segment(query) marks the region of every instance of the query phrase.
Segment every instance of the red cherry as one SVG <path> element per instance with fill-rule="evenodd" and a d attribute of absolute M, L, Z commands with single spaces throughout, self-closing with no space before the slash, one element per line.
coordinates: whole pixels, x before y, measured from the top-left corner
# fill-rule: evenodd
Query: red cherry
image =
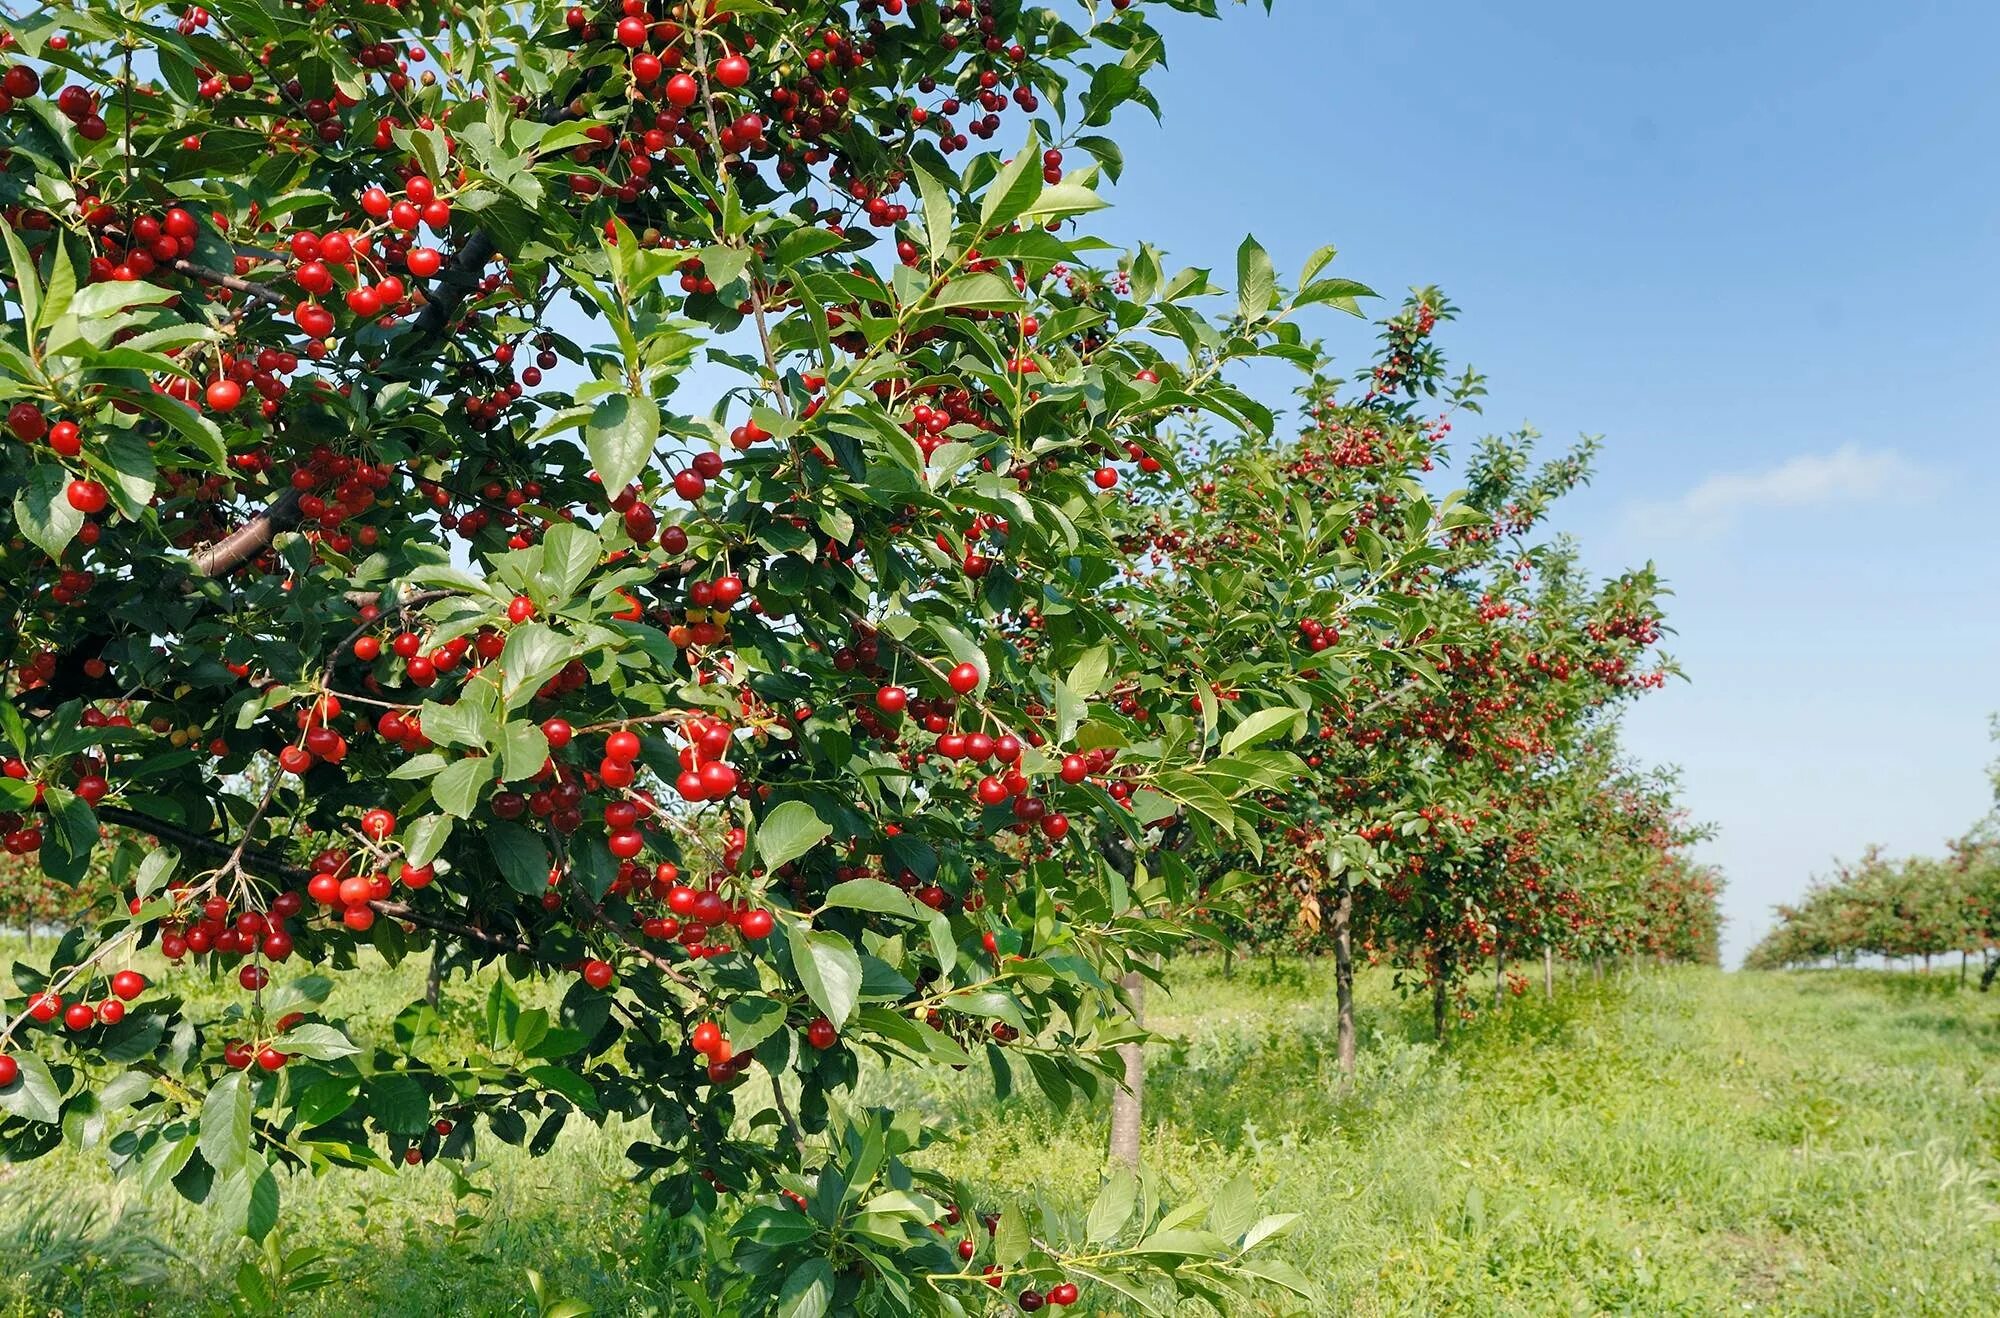
<path fill-rule="evenodd" d="M 829 1020 L 822 1016 L 815 1019 L 809 1024 L 807 1031 L 807 1040 L 812 1047 L 819 1050 L 830 1049 L 837 1041 L 837 1032 Z"/>
<path fill-rule="evenodd" d="M 381 842 L 395 831 L 397 821 L 395 815 L 387 809 L 373 808 L 363 813 L 360 823 L 362 833 L 372 841 Z"/>
<path fill-rule="evenodd" d="M 582 973 L 585 981 L 593 988 L 601 990 L 609 986 L 615 975 L 614 967 L 607 962 L 593 959 L 585 963 Z"/>
<path fill-rule="evenodd" d="M 684 109 L 693 104 L 700 94 L 698 81 L 689 74 L 681 73 L 669 78 L 665 89 L 667 98 L 671 104 Z"/>
<path fill-rule="evenodd" d="M 117 972 L 112 978 L 110 984 L 111 990 L 116 997 L 128 1001 L 135 999 L 143 992 L 148 984 L 143 975 L 129 969 Z"/>
<path fill-rule="evenodd" d="M 30 443 L 40 440 L 47 432 L 47 422 L 39 408 L 28 402 L 18 402 L 7 411 L 7 427 L 19 440 Z"/>
<path fill-rule="evenodd" d="M 242 387 L 233 380 L 227 379 L 218 379 L 207 386 L 205 397 L 209 410 L 217 412 L 226 412 L 234 409 L 242 400 Z"/>
<path fill-rule="evenodd" d="M 950 670 L 946 681 L 953 691 L 961 695 L 968 694 L 978 687 L 980 680 L 980 669 L 970 662 L 960 664 Z"/>
<path fill-rule="evenodd" d="M 752 910 L 744 914 L 739 930 L 746 940 L 760 941 L 768 937 L 774 930 L 774 919 L 769 911 L 760 908 Z"/>
<path fill-rule="evenodd" d="M 0 1089 L 12 1086 L 18 1078 L 20 1068 L 16 1059 L 10 1055 L 0 1054 Z"/>
<path fill-rule="evenodd" d="M 1108 466 L 1098 468 L 1093 474 L 1092 480 L 1099 489 L 1109 490 L 1117 484 L 1119 478 L 1117 470 Z"/>
<path fill-rule="evenodd" d="M 510 600 L 507 611 L 509 621 L 516 624 L 524 623 L 535 615 L 535 605 L 532 599 L 523 595 L 517 595 Z"/>
<path fill-rule="evenodd" d="M 705 1021 L 696 1025 L 690 1035 L 690 1043 L 694 1050 L 705 1055 L 713 1056 L 723 1045 L 722 1036 L 718 1025 L 711 1021 Z"/>
<path fill-rule="evenodd" d="M 605 754 L 608 759 L 629 763 L 638 757 L 641 747 L 640 740 L 636 733 L 622 729 L 612 733 L 606 740 Z"/>
<path fill-rule="evenodd" d="M 748 60 L 739 55 L 729 55 L 715 65 L 714 74 L 716 81 L 726 88 L 733 89 L 739 88 L 747 83 L 751 75 L 751 68 Z"/>
<path fill-rule="evenodd" d="M 645 44 L 648 33 L 648 26 L 642 18 L 627 16 L 619 20 L 615 30 L 617 42 L 629 49 L 635 49 Z"/>
<path fill-rule="evenodd" d="M 878 690 L 875 696 L 875 705 L 884 712 L 893 714 L 900 713 L 907 706 L 908 693 L 904 688 L 897 686 L 884 686 Z"/>
<path fill-rule="evenodd" d="M 72 508 L 87 515 L 98 513 L 107 506 L 109 498 L 107 487 L 94 480 L 84 479 L 73 479 L 68 484 L 65 492 L 67 501 Z"/>

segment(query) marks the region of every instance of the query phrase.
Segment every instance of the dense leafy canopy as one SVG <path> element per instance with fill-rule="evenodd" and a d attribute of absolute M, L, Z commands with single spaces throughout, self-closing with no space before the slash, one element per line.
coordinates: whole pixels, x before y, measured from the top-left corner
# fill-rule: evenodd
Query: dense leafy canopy
<path fill-rule="evenodd" d="M 983 1067 L 1065 1104 L 1116 1084 L 1116 1047 L 1140 1038 L 1118 980 L 1234 912 L 1226 876 L 1309 853 L 1379 888 L 1381 937 L 1441 975 L 1472 945 L 1583 928 L 1565 893 L 1639 909 L 1675 826 L 1656 789 L 1614 766 L 1596 712 L 1651 681 L 1657 585 L 1648 571 L 1589 588 L 1566 553 L 1518 539 L 1583 471 L 1583 454 L 1532 472 L 1517 441 L 1479 448 L 1455 496 L 1435 490 L 1448 426 L 1418 411 L 1438 391 L 1434 291 L 1393 317 L 1361 398 L 1340 402 L 1303 324 L 1373 296 L 1315 256 L 1289 285 L 1254 239 L 1239 250 L 1233 291 L 1145 246 L 1117 252 L 1080 227 L 1123 159 L 1104 129 L 1163 56 L 1149 10 L 1213 11 L 1211 0 L 1030 6 L 1011 0 L 703 0 L 617 7 L 224 0 L 179 12 L 78 0 L 13 27 L 4 63 L 3 494 L 5 845 L 65 886 L 97 873 L 119 896 L 73 926 L 46 971 L 21 966 L 5 1029 L 0 1141 L 18 1159 L 103 1130 L 119 1168 L 267 1233 L 291 1173 L 470 1157 L 491 1139 L 547 1150 L 567 1121 L 620 1119 L 662 1209 L 712 1217 L 727 1234 L 697 1292 L 724 1312 L 954 1312 L 1001 1285 L 1026 1308 L 1156 1284 L 1211 1298 L 1308 1282 L 1255 1251 L 1282 1228 L 1237 1187 L 1171 1210 L 1144 1179 L 1113 1176 L 1082 1223 L 1023 1205 L 975 1205 L 913 1157 L 936 1132 L 848 1101 L 867 1064 Z M 426 951 L 446 976 L 490 966 L 476 1052 L 441 1048 L 432 1004 L 412 1003 L 391 1038 L 357 1037 L 322 1010 L 332 977 Z M 243 1003 L 211 1018 L 120 968 L 137 947 L 239 979 Z M 1231 371 L 1256 358 L 1305 370 L 1311 427 L 1293 442 Z"/>

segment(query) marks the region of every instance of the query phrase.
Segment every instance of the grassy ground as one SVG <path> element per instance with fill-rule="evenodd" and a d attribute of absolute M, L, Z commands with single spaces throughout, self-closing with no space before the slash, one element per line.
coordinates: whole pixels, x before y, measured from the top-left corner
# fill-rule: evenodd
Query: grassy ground
<path fill-rule="evenodd" d="M 1179 967 L 1172 997 L 1156 995 L 1156 1023 L 1179 1041 L 1152 1058 L 1146 1156 L 1180 1197 L 1247 1171 L 1270 1206 L 1308 1215 L 1284 1246 L 1291 1260 L 1326 1285 L 1325 1313 L 1961 1314 L 1990 1311 L 2000 1290 L 2000 996 L 1956 991 L 1955 975 L 1644 973 L 1617 984 L 1565 986 L 1552 1006 L 1530 995 L 1460 1031 L 1448 1053 L 1429 1044 L 1423 1010 L 1397 1004 L 1384 981 L 1363 979 L 1361 1075 L 1343 1090 L 1334 1063 L 1330 980 L 1321 966 L 1244 969 L 1225 980 L 1212 963 Z M 509 1150 L 472 1178 L 482 1193 L 462 1196 L 442 1166 L 382 1179 L 339 1176 L 287 1185 L 288 1247 L 323 1247 L 336 1284 L 298 1297 L 302 1312 L 421 1314 L 524 1311 L 528 1267 L 548 1275 L 551 1290 L 614 1312 L 668 1311 L 667 1289 L 689 1246 L 647 1218 L 642 1199 L 625 1186 L 616 1132 L 567 1131 L 555 1155 L 533 1163 Z M 66 1152 L 32 1166 L 0 1169 L 0 1311 L 206 1312 L 224 1308 L 240 1252 L 182 1203 L 142 1203 L 103 1174 L 97 1154 Z M 984 1085 L 955 1079 L 879 1087 L 873 1098 L 923 1106 L 965 1134 L 940 1162 L 975 1185 L 1085 1202 L 1095 1188 L 1105 1122 L 1102 1110 L 1057 1114 L 1035 1096 L 996 1106 Z M 416 976 L 365 986 L 374 1001 L 405 1002 Z"/>

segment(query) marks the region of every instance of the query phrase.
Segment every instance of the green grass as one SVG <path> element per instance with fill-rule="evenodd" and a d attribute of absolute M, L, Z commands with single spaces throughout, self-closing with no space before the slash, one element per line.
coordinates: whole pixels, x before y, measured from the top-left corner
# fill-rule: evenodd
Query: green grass
<path fill-rule="evenodd" d="M 1282 1250 L 1326 1287 L 1325 1313 L 1960 1314 L 1989 1311 L 2000 1291 L 2000 996 L 1957 991 L 1955 978 L 1829 971 L 1781 976 L 1676 970 L 1563 986 L 1554 1005 L 1529 995 L 1460 1030 L 1448 1052 L 1432 1046 L 1422 1005 L 1397 1003 L 1383 978 L 1362 982 L 1360 1075 L 1344 1087 L 1334 1061 L 1330 977 L 1324 967 L 1291 964 L 1221 975 L 1212 962 L 1178 966 L 1172 996 L 1155 994 L 1154 1024 L 1177 1040 L 1151 1058 L 1146 1156 L 1175 1196 L 1192 1196 L 1247 1171 L 1270 1207 L 1307 1215 Z M 490 1193 L 460 1198 L 444 1168 L 288 1183 L 286 1245 L 326 1248 L 336 1285 L 298 1298 L 305 1313 L 519 1312 L 530 1266 L 548 1275 L 553 1290 L 615 1312 L 670 1311 L 668 1288 L 690 1244 L 647 1217 L 642 1196 L 626 1185 L 617 1133 L 568 1130 L 553 1155 L 537 1162 L 505 1149 L 471 1179 Z M 0 1293 L 16 1313 L 213 1311 L 223 1305 L 242 1250 L 179 1201 L 142 1203 L 104 1174 L 99 1153 L 66 1151 L 38 1164 L 0 1169 Z M 870 1099 L 920 1106 L 964 1137 L 936 1154 L 938 1165 L 996 1195 L 1017 1192 L 1081 1206 L 1095 1190 L 1105 1125 L 1103 1109 L 1058 1113 L 1036 1096 L 997 1105 L 976 1075 L 876 1081 Z M 418 978 L 408 970 L 343 989 L 342 1009 L 406 1001 Z"/>

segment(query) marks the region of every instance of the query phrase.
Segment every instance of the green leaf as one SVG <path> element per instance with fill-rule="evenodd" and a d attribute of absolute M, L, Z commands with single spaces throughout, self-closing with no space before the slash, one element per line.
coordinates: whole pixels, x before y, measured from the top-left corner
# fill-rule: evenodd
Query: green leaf
<path fill-rule="evenodd" d="M 732 1002 L 725 1013 L 728 1024 L 727 1034 L 734 1049 L 739 1053 L 753 1048 L 777 1031 L 784 1023 L 786 1013 L 783 1004 L 771 998 L 758 995 L 747 995 Z"/>
<path fill-rule="evenodd" d="M 249 1157 L 254 1099 L 247 1077 L 241 1072 L 231 1072 L 212 1087 L 203 1102 L 200 1119 L 199 1149 L 205 1161 L 220 1175 L 226 1175 L 243 1164 Z"/>
<path fill-rule="evenodd" d="M 525 703 L 570 660 L 573 652 L 571 644 L 547 626 L 537 623 L 529 623 L 515 628 L 509 636 L 498 662 L 503 674 L 502 692 L 510 709 Z"/>
<path fill-rule="evenodd" d="M 276 1040 L 273 1045 L 278 1051 L 289 1055 L 324 1061 L 357 1054 L 361 1051 L 338 1027 L 324 1023 L 307 1023 L 296 1026 Z"/>
<path fill-rule="evenodd" d="M 1365 297 L 1372 298 L 1378 296 L 1372 289 L 1355 281 L 1343 279 L 1330 279 L 1309 284 L 1293 298 L 1294 305 L 1326 303 L 1358 316 L 1363 314 L 1354 299 Z"/>
<path fill-rule="evenodd" d="M 858 1004 L 862 980 L 861 961 L 853 945 L 841 935 L 827 931 L 810 930 L 801 925 L 787 925 L 787 937 L 794 966 L 802 986 L 836 1030 L 843 1028 L 853 1014 Z"/>
<path fill-rule="evenodd" d="M 1027 1256 L 1031 1241 L 1025 1217 L 1018 1205 L 1010 1202 L 1002 1214 L 993 1234 L 993 1250 L 995 1262 L 1004 1268 L 1011 1268 Z"/>
<path fill-rule="evenodd" d="M 157 304 L 177 295 L 175 291 L 140 281 L 109 280 L 88 285 L 77 292 L 70 303 L 69 312 L 81 322 L 103 317 L 128 307 Z"/>
<path fill-rule="evenodd" d="M 275 1226 L 279 1216 L 280 1190 L 275 1174 L 261 1156 L 251 1156 L 231 1173 L 221 1178 L 211 1193 L 209 1205 L 222 1220 L 254 1240 L 263 1240 Z"/>
<path fill-rule="evenodd" d="M 1026 304 L 1010 279 L 995 273 L 983 272 L 953 279 L 947 282 L 930 305 L 936 308 L 962 308 L 992 310 L 1014 310 Z"/>
<path fill-rule="evenodd" d="M 384 1130 L 398 1134 L 417 1134 L 428 1128 L 431 1119 L 429 1100 L 421 1084 L 412 1076 L 402 1073 L 389 1073 L 375 1076 L 367 1083 L 366 1096 L 369 1113 Z"/>
<path fill-rule="evenodd" d="M 897 887 L 878 879 L 859 878 L 838 883 L 827 891 L 824 900 L 825 907 L 843 907 L 895 915 L 915 919 L 918 914 L 915 903 Z"/>
<path fill-rule="evenodd" d="M 650 398 L 630 393 L 617 393 L 604 398 L 594 408 L 585 427 L 586 446 L 608 497 L 615 495 L 634 480 L 650 459 L 661 428 L 659 409 Z"/>
<path fill-rule="evenodd" d="M 406 862 L 414 867 L 427 865 L 439 855 L 453 828 L 454 821 L 451 815 L 427 813 L 419 816 L 406 827 L 402 836 Z"/>
<path fill-rule="evenodd" d="M 955 221 L 954 209 L 947 182 L 919 161 L 913 161 L 925 227 L 927 248 L 933 257 L 948 248 Z"/>
<path fill-rule="evenodd" d="M 1216 1194 L 1208 1215 L 1208 1229 L 1223 1240 L 1233 1242 L 1241 1238 L 1258 1217 L 1256 1190 L 1246 1175 L 1239 1175 L 1228 1183 Z"/>
<path fill-rule="evenodd" d="M 783 268 L 842 247 L 845 240 L 840 236 L 820 227 L 812 226 L 795 229 L 780 240 L 772 259 L 772 263 Z"/>
<path fill-rule="evenodd" d="M 52 1125 L 61 1121 L 61 1092 L 47 1066 L 37 1054 L 27 1051 L 12 1053 L 18 1069 L 15 1081 L 0 1090 L 0 1111 L 28 1120 Z"/>
<path fill-rule="evenodd" d="M 85 515 L 69 504 L 66 493 L 69 477 L 62 467 L 44 464 L 31 468 L 13 502 L 15 520 L 23 534 L 52 557 L 59 558 L 83 525 Z"/>
<path fill-rule="evenodd" d="M 1086 652 L 1076 663 L 1065 680 L 1065 684 L 1071 692 L 1081 699 L 1087 700 L 1101 690 L 1109 673 L 1111 653 L 1109 645 L 1100 645 Z"/>
<path fill-rule="evenodd" d="M 981 229 L 989 232 L 1020 217 L 1042 191 L 1042 151 L 1038 134 L 1031 125 L 1026 142 L 1002 168 L 990 184 L 983 199 L 980 219 Z"/>
<path fill-rule="evenodd" d="M 1267 252 L 1253 237 L 1247 235 L 1238 252 L 1238 279 L 1239 313 L 1245 321 L 1255 321 L 1267 313 L 1277 302 L 1275 269 Z"/>
<path fill-rule="evenodd" d="M 508 821 L 499 821 L 486 825 L 482 830 L 495 862 L 511 888 L 524 894 L 538 896 L 546 890 L 550 864 L 546 847 L 538 835 L 520 824 Z"/>
<path fill-rule="evenodd" d="M 780 1291 L 775 1314 L 777 1318 L 821 1318 L 829 1312 L 834 1294 L 834 1280 L 831 1266 L 825 1258 L 814 1258 L 789 1273 Z"/>
<path fill-rule="evenodd" d="M 801 801 L 788 801 L 779 805 L 759 822 L 756 834 L 757 851 L 767 871 L 773 871 L 810 851 L 832 833 L 832 827 L 820 818 L 811 806 Z"/>
<path fill-rule="evenodd" d="M 1210 1231 L 1174 1228 L 1154 1232 L 1132 1248 L 1135 1253 L 1176 1258 L 1220 1258 L 1230 1253 L 1229 1243 Z"/>
<path fill-rule="evenodd" d="M 549 747 L 546 736 L 538 724 L 526 721 L 514 721 L 503 728 L 500 779 L 504 781 L 517 781 L 533 777 L 540 772 L 549 755 Z"/>
<path fill-rule="evenodd" d="M 1051 219 L 1057 219 L 1102 209 L 1110 205 L 1093 190 L 1080 183 L 1065 181 L 1046 186 L 1020 218 L 1045 222 Z"/>
<path fill-rule="evenodd" d="M 468 818 L 477 806 L 481 791 L 493 777 L 495 760 L 490 757 L 467 757 L 451 764 L 434 779 L 432 786 L 433 798 L 439 807 L 451 815 L 460 818 Z"/>
<path fill-rule="evenodd" d="M 1227 756 L 1268 739 L 1282 729 L 1297 723 L 1301 717 L 1300 710 L 1291 706 L 1279 706 L 1256 711 L 1247 717 L 1223 737 L 1220 749 L 1222 755 Z"/>
<path fill-rule="evenodd" d="M 574 596 L 590 572 L 603 558 L 603 549 L 598 536 L 593 532 L 569 522 L 558 522 L 545 533 L 542 542 L 541 575 L 547 591 L 547 608 L 560 609 Z"/>
<path fill-rule="evenodd" d="M 1130 1219 L 1138 1196 L 1138 1181 L 1131 1171 L 1122 1167 L 1116 1169 L 1104 1183 L 1089 1212 L 1087 1222 L 1087 1240 L 1093 1244 L 1106 1243 L 1116 1238 Z"/>

